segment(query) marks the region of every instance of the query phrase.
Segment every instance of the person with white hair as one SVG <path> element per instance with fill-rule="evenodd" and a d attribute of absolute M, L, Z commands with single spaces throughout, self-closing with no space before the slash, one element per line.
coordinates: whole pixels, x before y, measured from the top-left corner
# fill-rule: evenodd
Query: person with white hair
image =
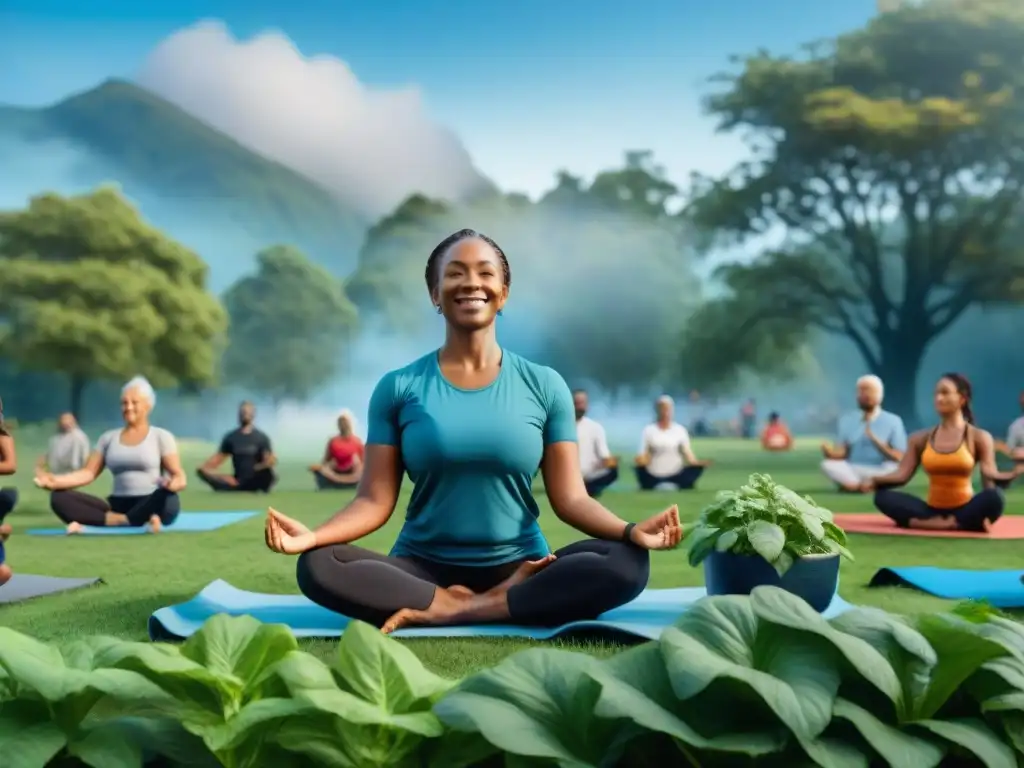
<path fill-rule="evenodd" d="M 218 449 L 197 471 L 200 478 L 216 492 L 235 491 L 268 493 L 277 480 L 273 470 L 276 460 L 269 436 L 255 426 L 256 407 L 248 400 L 240 404 L 238 411 L 238 427 L 224 436 Z M 228 458 L 232 461 L 233 474 L 221 474 L 216 471 Z"/>
<path fill-rule="evenodd" d="M 693 489 L 704 470 L 712 462 L 698 460 L 693 452 L 689 432 L 685 427 L 674 420 L 674 401 L 669 395 L 663 395 L 657 399 L 655 405 L 656 421 L 643 429 L 640 448 L 635 461 L 635 474 L 641 490 L 675 489 L 680 490 Z"/>
<path fill-rule="evenodd" d="M 309 470 L 314 474 L 317 490 L 328 490 L 349 489 L 357 487 L 362 476 L 365 448 L 361 439 L 355 434 L 353 414 L 347 409 L 343 409 L 337 419 L 338 433 L 327 442 L 321 463 L 312 465 Z"/>
<path fill-rule="evenodd" d="M 858 409 L 839 418 L 836 444 L 822 443 L 822 450 L 824 457 L 821 467 L 824 474 L 841 489 L 848 492 L 861 492 L 865 481 L 894 472 L 907 448 L 908 438 L 902 417 L 882 409 L 884 387 L 880 377 L 873 375 L 866 375 L 858 379 L 856 387 Z"/>
<path fill-rule="evenodd" d="M 175 438 L 169 431 L 151 425 L 149 417 L 156 401 L 156 395 L 148 380 L 141 376 L 131 379 L 121 391 L 121 410 L 125 426 L 102 433 L 83 469 L 57 475 L 37 469 L 36 483 L 39 487 L 53 492 L 50 497 L 51 509 L 67 526 L 67 534 L 81 533 L 83 527 L 147 526 L 150 532 L 156 533 L 176 519 L 180 510 L 179 492 L 186 487 L 187 479 L 181 465 Z M 112 493 L 105 499 L 75 490 L 94 482 L 106 467 L 113 477 Z"/>

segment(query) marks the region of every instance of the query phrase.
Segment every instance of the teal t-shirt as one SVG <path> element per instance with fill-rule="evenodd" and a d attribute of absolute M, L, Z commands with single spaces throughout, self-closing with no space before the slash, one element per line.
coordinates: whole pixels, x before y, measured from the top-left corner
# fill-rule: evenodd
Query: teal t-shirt
<path fill-rule="evenodd" d="M 386 374 L 376 386 L 369 405 L 367 444 L 396 446 L 414 486 L 404 523 L 391 555 L 417 557 L 440 563 L 471 566 L 488 566 L 543 557 L 550 551 L 538 524 L 539 508 L 530 488 L 547 444 L 576 441 L 575 413 L 570 390 L 558 372 L 504 351 L 500 373 L 490 386 L 472 391 L 455 387 L 442 376 L 436 351 L 401 369 Z"/>

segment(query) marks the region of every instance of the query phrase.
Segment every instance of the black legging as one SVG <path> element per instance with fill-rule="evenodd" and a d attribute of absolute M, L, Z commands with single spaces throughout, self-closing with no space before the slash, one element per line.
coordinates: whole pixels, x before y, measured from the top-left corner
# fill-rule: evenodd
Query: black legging
<path fill-rule="evenodd" d="M 233 484 L 226 482 L 216 474 L 199 469 L 197 473 L 200 478 L 216 492 L 228 492 L 232 491 L 243 492 L 269 492 L 278 479 L 270 468 L 257 471 L 250 477 L 243 479 L 236 478 L 237 484 Z"/>
<path fill-rule="evenodd" d="M 1001 490 L 992 487 L 981 491 L 965 504 L 959 507 L 943 509 L 932 507 L 923 500 L 905 492 L 889 489 L 880 489 L 875 492 L 874 502 L 877 509 L 895 522 L 898 527 L 906 528 L 911 526 L 911 520 L 921 520 L 943 516 L 951 516 L 955 518 L 959 530 L 979 532 L 985 530 L 984 521 L 995 522 L 1004 512 L 1005 498 Z"/>
<path fill-rule="evenodd" d="M 353 489 L 358 486 L 358 481 L 344 482 L 337 482 L 326 477 L 318 471 L 314 471 L 313 474 L 315 479 L 317 490 L 338 490 Z"/>
<path fill-rule="evenodd" d="M 617 467 L 611 467 L 596 477 L 589 479 L 584 479 L 586 489 L 589 496 L 596 498 L 605 490 L 616 482 L 619 476 Z"/>
<path fill-rule="evenodd" d="M 333 545 L 309 551 L 299 558 L 297 566 L 298 587 L 306 597 L 327 609 L 380 627 L 391 615 L 404 608 L 424 610 L 432 603 L 436 587 L 462 585 L 480 594 L 505 580 L 521 565 L 521 561 L 490 567 L 450 566 L 417 558 L 385 556 L 353 545 Z M 508 590 L 510 621 L 519 625 L 558 626 L 574 621 L 592 619 L 637 597 L 646 587 L 649 576 L 649 552 L 625 542 L 584 540 L 556 550 L 557 559 L 543 570 Z"/>
<path fill-rule="evenodd" d="M 127 517 L 129 526 L 139 527 L 147 524 L 153 515 L 158 516 L 164 526 L 172 524 L 180 512 L 180 500 L 178 494 L 160 488 L 147 496 L 110 496 L 104 499 L 77 491 L 55 491 L 50 495 L 51 510 L 66 524 L 75 523 L 97 527 L 106 527 L 106 512 L 121 513 Z"/>
<path fill-rule="evenodd" d="M 0 523 L 2 523 L 7 514 L 11 512 L 17 504 L 18 498 L 18 493 L 16 488 L 6 487 L 8 488 L 0 488 Z"/>
<path fill-rule="evenodd" d="M 674 485 L 680 490 L 686 490 L 693 489 L 697 481 L 701 476 L 704 470 L 704 466 L 686 466 L 678 473 L 665 477 L 659 477 L 651 474 L 646 467 L 636 467 L 635 471 L 637 480 L 641 490 L 654 490 L 659 484 L 670 483 Z"/>

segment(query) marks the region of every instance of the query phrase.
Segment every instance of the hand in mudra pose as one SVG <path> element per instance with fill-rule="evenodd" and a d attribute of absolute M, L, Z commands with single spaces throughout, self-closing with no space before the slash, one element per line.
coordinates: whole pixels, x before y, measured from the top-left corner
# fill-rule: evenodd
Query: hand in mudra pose
<path fill-rule="evenodd" d="M 273 508 L 268 508 L 265 526 L 265 541 L 267 546 L 271 551 L 282 554 L 297 555 L 312 549 L 316 546 L 316 536 L 306 525 L 284 515 Z"/>

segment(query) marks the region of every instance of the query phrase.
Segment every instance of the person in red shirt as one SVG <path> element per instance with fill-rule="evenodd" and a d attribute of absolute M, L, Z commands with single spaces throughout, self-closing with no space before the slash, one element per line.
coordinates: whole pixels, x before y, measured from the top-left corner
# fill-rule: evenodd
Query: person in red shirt
<path fill-rule="evenodd" d="M 791 449 L 793 444 L 793 438 L 788 428 L 782 420 L 777 412 L 774 412 L 769 415 L 768 420 L 761 437 L 762 446 L 765 450 L 772 451 L 787 451 Z"/>
<path fill-rule="evenodd" d="M 328 441 L 321 464 L 311 465 L 318 490 L 343 489 L 356 488 L 362 475 L 364 454 L 364 443 L 354 434 L 352 414 L 345 409 L 337 419 L 338 433 Z"/>

